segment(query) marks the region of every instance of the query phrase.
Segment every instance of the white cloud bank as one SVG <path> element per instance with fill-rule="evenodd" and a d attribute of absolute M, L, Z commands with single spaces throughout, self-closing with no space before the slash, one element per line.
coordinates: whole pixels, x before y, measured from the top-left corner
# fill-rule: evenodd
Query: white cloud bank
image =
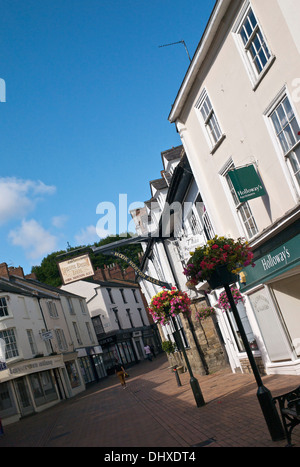
<path fill-rule="evenodd" d="M 13 245 L 22 247 L 25 252 L 27 257 L 31 260 L 36 260 L 40 259 L 56 250 L 57 246 L 57 238 L 50 233 L 46 230 L 36 221 L 36 220 L 32 219 L 27 221 L 25 220 L 22 221 L 21 226 L 9 232 L 9 238 Z"/>
<path fill-rule="evenodd" d="M 40 199 L 46 195 L 50 195 L 54 194 L 56 190 L 56 186 L 49 186 L 40 181 L 24 180 L 13 177 L 8 177 L 4 178 L 0 178 L 0 223 L 2 225 L 11 220 L 25 218 L 27 214 L 33 210 Z"/>

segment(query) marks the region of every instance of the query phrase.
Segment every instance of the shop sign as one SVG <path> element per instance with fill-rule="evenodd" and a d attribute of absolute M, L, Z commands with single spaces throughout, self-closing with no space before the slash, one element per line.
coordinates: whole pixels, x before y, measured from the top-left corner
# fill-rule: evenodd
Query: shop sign
<path fill-rule="evenodd" d="M 170 284 L 151 277 L 143 273 L 135 263 L 129 258 L 125 255 L 116 251 L 113 251 L 108 253 L 108 254 L 119 258 L 123 260 L 129 264 L 135 271 L 137 275 L 143 279 L 152 283 L 158 286 L 167 288 L 167 289 L 171 290 L 171 286 Z"/>
<path fill-rule="evenodd" d="M 60 357 L 54 358 L 32 359 L 25 363 L 9 367 L 9 371 L 11 375 L 15 375 L 22 376 L 28 374 L 47 370 L 58 367 L 63 366 L 63 364 Z"/>
<path fill-rule="evenodd" d="M 46 340 L 50 340 L 53 339 L 52 331 L 46 331 L 41 333 L 41 338 L 46 341 Z"/>
<path fill-rule="evenodd" d="M 266 193 L 261 181 L 253 165 L 250 165 L 245 167 L 235 169 L 228 172 L 230 178 L 240 202 L 245 202 L 258 197 L 264 196 Z"/>
<path fill-rule="evenodd" d="M 241 284 L 241 290 L 242 292 L 259 283 L 264 283 L 273 278 L 296 266 L 300 259 L 300 234 L 299 234 L 269 253 L 255 260 L 255 267 L 248 266 L 243 271 L 246 276 L 246 285 Z"/>
<path fill-rule="evenodd" d="M 78 257 L 63 261 L 58 264 L 59 271 L 64 285 L 93 276 L 94 275 L 94 271 L 89 255 L 85 254 Z"/>
<path fill-rule="evenodd" d="M 99 344 L 103 345 L 108 344 L 115 342 L 116 342 L 116 336 L 112 336 L 110 337 L 104 338 L 99 341 Z"/>

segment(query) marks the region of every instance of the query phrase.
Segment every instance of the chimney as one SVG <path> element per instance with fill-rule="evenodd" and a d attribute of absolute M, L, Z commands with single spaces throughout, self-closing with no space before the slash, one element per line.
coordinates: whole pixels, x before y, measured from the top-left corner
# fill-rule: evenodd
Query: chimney
<path fill-rule="evenodd" d="M 0 266 L 0 277 L 10 278 L 9 277 L 9 272 L 8 267 L 6 263 L 1 263 Z"/>
<path fill-rule="evenodd" d="M 10 275 L 17 276 L 23 278 L 24 278 L 24 274 L 23 269 L 20 265 L 19 267 L 15 268 L 17 267 L 10 267 L 8 268 L 9 274 Z"/>
<path fill-rule="evenodd" d="M 93 277 L 94 280 L 105 281 L 106 279 L 105 280 L 105 275 L 103 269 L 97 268 L 95 271 L 95 273 Z"/>
<path fill-rule="evenodd" d="M 121 268 L 118 263 L 117 264 L 113 264 L 113 267 L 110 268 L 110 275 L 111 279 L 120 280 L 124 279 L 123 278 L 123 273 Z"/>
<path fill-rule="evenodd" d="M 30 279 L 37 280 L 37 277 L 35 273 L 31 273 L 26 275 L 25 274 L 25 279 Z"/>
<path fill-rule="evenodd" d="M 128 266 L 125 270 L 124 279 L 128 281 L 134 282 L 135 280 L 135 273 L 134 269 L 130 266 Z"/>

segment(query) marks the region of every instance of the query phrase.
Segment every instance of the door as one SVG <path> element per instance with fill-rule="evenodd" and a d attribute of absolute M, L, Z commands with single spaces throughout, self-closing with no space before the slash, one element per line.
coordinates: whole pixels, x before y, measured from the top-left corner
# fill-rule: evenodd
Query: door
<path fill-rule="evenodd" d="M 217 316 L 219 326 L 223 339 L 225 347 L 226 352 L 228 357 L 231 368 L 234 373 L 241 372 L 241 365 L 240 360 L 238 356 L 238 350 L 236 346 L 235 339 L 233 335 L 232 330 L 227 319 L 226 320 L 226 316 L 223 312 L 219 312 Z"/>
<path fill-rule="evenodd" d="M 34 412 L 34 408 L 32 402 L 32 401 L 26 380 L 24 377 L 14 380 L 14 381 L 17 397 L 19 404 L 21 415 L 21 416 L 25 416 L 30 414 Z"/>
<path fill-rule="evenodd" d="M 292 351 L 277 312 L 275 308 L 268 290 L 266 287 L 262 287 L 262 288 L 250 294 L 249 297 L 256 319 L 260 329 L 261 335 L 268 353 L 271 362 L 290 361 L 292 356 Z"/>

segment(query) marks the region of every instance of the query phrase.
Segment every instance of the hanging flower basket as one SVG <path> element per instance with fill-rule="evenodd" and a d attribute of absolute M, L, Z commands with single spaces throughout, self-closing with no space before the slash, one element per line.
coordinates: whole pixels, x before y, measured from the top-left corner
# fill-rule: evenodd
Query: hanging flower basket
<path fill-rule="evenodd" d="M 221 293 L 218 300 L 218 304 L 223 311 L 229 310 L 230 308 L 230 304 L 226 293 L 225 291 Z M 244 302 L 244 299 L 242 295 L 237 287 L 231 287 L 231 290 L 232 296 L 236 305 L 241 301 L 242 302 Z"/>
<path fill-rule="evenodd" d="M 215 314 L 215 310 L 214 307 L 207 306 L 207 307 L 202 308 L 198 310 L 197 311 L 195 315 L 196 319 L 200 321 L 202 321 Z"/>
<path fill-rule="evenodd" d="M 196 285 L 203 281 L 207 281 L 212 289 L 237 282 L 239 272 L 245 267 L 249 265 L 256 266 L 253 262 L 253 254 L 246 240 L 240 238 L 236 240 L 229 238 L 215 236 L 213 239 L 208 241 L 206 245 L 199 247 L 192 253 L 190 253 L 191 257 L 184 271 L 188 279 L 188 283 Z"/>
<path fill-rule="evenodd" d="M 180 313 L 191 313 L 190 306 L 191 301 L 186 293 L 178 290 L 174 286 L 171 291 L 165 289 L 154 296 L 151 300 L 149 311 L 153 317 L 154 321 L 158 322 L 163 325 L 170 321 L 172 317 L 174 317 Z"/>
<path fill-rule="evenodd" d="M 234 273 L 229 271 L 226 265 L 218 265 L 220 266 L 216 266 L 215 270 L 212 272 L 211 277 L 207 279 L 207 281 L 209 285 L 212 290 L 223 286 L 232 284 L 238 281 L 239 277 L 238 274 L 234 274 Z"/>

